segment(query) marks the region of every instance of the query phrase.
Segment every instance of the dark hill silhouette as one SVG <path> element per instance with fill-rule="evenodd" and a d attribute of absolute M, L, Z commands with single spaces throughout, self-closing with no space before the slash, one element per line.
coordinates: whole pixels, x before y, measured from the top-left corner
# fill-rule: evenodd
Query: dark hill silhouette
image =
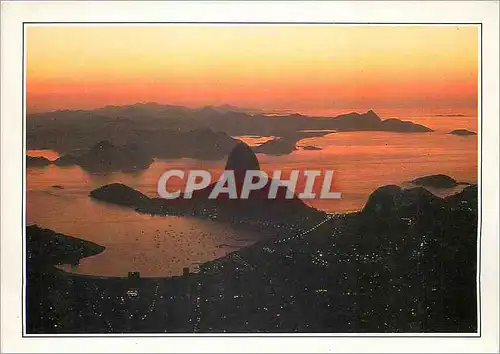
<path fill-rule="evenodd" d="M 152 129 L 145 130 L 129 128 L 123 129 L 121 134 L 117 134 L 120 130 L 102 133 L 96 133 L 100 136 L 111 136 L 114 145 L 122 144 L 126 148 L 132 148 L 143 153 L 144 155 L 167 159 L 184 158 L 191 158 L 205 160 L 214 160 L 224 158 L 239 141 L 222 132 L 215 132 L 208 128 L 202 128 L 186 131 L 158 130 Z"/>
<path fill-rule="evenodd" d="M 78 164 L 78 158 L 75 156 L 70 154 L 66 154 L 56 159 L 53 163 L 58 166 L 69 166 Z"/>
<path fill-rule="evenodd" d="M 334 124 L 334 129 L 343 130 L 377 130 L 380 126 L 382 122 L 381 118 L 377 114 L 371 110 L 370 110 L 363 114 L 360 114 L 356 112 L 353 112 L 335 117 L 332 121 L 333 126 Z"/>
<path fill-rule="evenodd" d="M 240 142 L 234 147 L 228 157 L 226 165 L 224 170 L 233 170 L 238 177 L 236 178 L 241 178 L 247 170 L 260 170 L 260 165 L 258 160 L 255 154 L 252 150 L 246 143 Z"/>
<path fill-rule="evenodd" d="M 445 199 L 434 196 L 422 188 L 403 190 L 397 186 L 384 186 L 372 193 L 363 212 L 333 218 L 317 229 L 304 237 L 289 236 L 277 242 L 268 241 L 254 245 L 212 262 L 208 262 L 200 266 L 201 274 L 197 279 L 201 284 L 203 296 L 210 299 L 204 313 L 207 318 L 216 314 L 228 319 L 218 322 L 221 330 L 240 328 L 274 332 L 298 329 L 307 332 L 355 332 L 376 333 L 399 332 L 474 332 L 477 326 L 476 271 L 477 237 L 477 206 L 477 187 L 468 187 L 462 192 Z M 236 290 L 224 292 L 223 297 L 229 298 L 243 288 L 255 289 L 256 294 L 243 293 L 244 299 L 228 309 L 229 303 L 217 300 L 220 289 L 230 285 Z M 260 313 L 261 319 L 245 327 L 251 313 Z M 274 298 L 286 297 L 293 293 L 294 301 L 274 302 Z M 271 319 L 278 312 L 283 320 L 276 327 Z M 227 279 L 223 284 L 211 285 L 218 279 Z M 209 323 L 204 329 L 214 328 L 215 323 Z M 264 302 L 267 311 L 258 312 Z M 261 289 L 257 286 L 263 282 L 267 285 Z M 301 314 L 293 317 L 295 311 Z M 287 316 L 294 318 L 288 322 Z M 309 307 L 302 304 L 315 304 Z"/>
<path fill-rule="evenodd" d="M 268 199 L 269 190 L 271 185 L 271 180 L 267 179 L 265 186 L 261 189 L 251 191 L 247 199 L 230 199 L 228 193 L 220 193 L 216 199 L 209 198 L 216 184 L 214 183 L 201 190 L 194 191 L 191 199 L 185 199 L 183 194 L 177 199 L 168 200 L 161 198 L 149 198 L 141 193 L 125 185 L 107 185 L 90 192 L 90 197 L 105 202 L 134 208 L 137 212 L 160 215 L 190 215 L 205 218 L 210 218 L 243 226 L 272 229 L 287 228 L 296 228 L 300 226 L 309 225 L 318 220 L 325 217 L 324 213 L 308 206 L 295 196 L 291 199 L 286 199 L 286 188 L 278 187 L 276 199 Z M 237 194 L 240 195 L 244 179 L 244 173 L 248 170 L 259 170 L 259 163 L 252 149 L 241 141 L 230 154 L 225 169 L 235 171 L 235 179 Z"/>
<path fill-rule="evenodd" d="M 364 215 L 372 215 L 381 220 L 384 218 L 392 218 L 395 216 L 418 216 L 427 213 L 432 214 L 443 206 L 443 200 L 430 192 L 424 188 L 420 187 L 408 189 L 404 189 L 395 185 L 389 185 L 379 188 L 371 194 L 365 206 L 362 211 Z"/>
<path fill-rule="evenodd" d="M 478 185 L 472 185 L 465 188 L 459 193 L 450 196 L 445 199 L 453 210 L 462 210 L 466 213 L 475 212 L 476 217 L 477 219 L 478 203 Z"/>
<path fill-rule="evenodd" d="M 123 171 L 127 172 L 147 169 L 153 161 L 149 155 L 135 144 L 131 144 L 122 146 L 115 146 L 110 142 L 106 140 L 97 143 L 88 151 L 79 156 L 65 155 L 53 162 L 61 166 L 75 164 L 79 165 L 84 169 L 93 172 L 100 172 Z"/>
<path fill-rule="evenodd" d="M 64 264 L 77 264 L 82 258 L 92 256 L 101 253 L 105 248 L 97 244 L 81 239 L 61 234 L 48 229 L 42 229 L 36 225 L 26 226 L 26 242 L 27 262 L 43 267 Z"/>

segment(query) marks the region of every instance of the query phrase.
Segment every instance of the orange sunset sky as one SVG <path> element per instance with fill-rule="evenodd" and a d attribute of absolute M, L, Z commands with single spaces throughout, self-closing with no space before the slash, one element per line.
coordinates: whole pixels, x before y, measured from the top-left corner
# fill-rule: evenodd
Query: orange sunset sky
<path fill-rule="evenodd" d="M 399 108 L 431 108 L 464 109 L 477 107 L 478 84 L 478 28 L 474 26 L 333 26 L 324 25 L 306 26 L 292 25 L 194 25 L 106 26 L 31 26 L 26 26 L 26 103 L 28 113 L 64 109 L 85 109 L 142 102 L 154 102 L 185 105 L 190 107 L 227 104 L 271 110 L 293 110 L 299 112 L 334 109 L 360 109 L 384 107 Z"/>

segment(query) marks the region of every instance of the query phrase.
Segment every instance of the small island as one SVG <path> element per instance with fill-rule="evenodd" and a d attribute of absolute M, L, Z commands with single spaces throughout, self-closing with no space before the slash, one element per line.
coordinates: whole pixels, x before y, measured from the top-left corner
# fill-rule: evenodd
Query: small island
<path fill-rule="evenodd" d="M 42 167 L 47 166 L 51 164 L 51 161 L 44 157 L 37 157 L 29 156 L 30 155 L 26 156 L 26 167 Z"/>
<path fill-rule="evenodd" d="M 422 177 L 415 179 L 410 182 L 415 185 L 434 188 L 452 188 L 457 186 L 461 184 L 469 184 L 464 182 L 458 182 L 454 179 L 446 175 L 442 174 L 435 175 L 431 175 Z"/>
<path fill-rule="evenodd" d="M 291 141 L 285 138 L 276 138 L 278 139 L 271 140 L 257 147 L 253 148 L 256 153 L 262 153 L 270 155 L 283 155 L 288 154 L 296 150 L 295 141 Z"/>
<path fill-rule="evenodd" d="M 457 129 L 449 132 L 448 134 L 462 136 L 473 136 L 478 134 L 474 132 L 464 129 Z"/>
<path fill-rule="evenodd" d="M 303 150 L 312 151 L 318 151 L 323 149 L 320 147 L 308 145 L 307 146 L 303 146 L 302 148 Z"/>
<path fill-rule="evenodd" d="M 96 189 L 90 192 L 89 196 L 94 199 L 122 206 L 131 207 L 136 208 L 151 200 L 147 196 L 140 192 L 135 190 L 132 188 L 123 184 L 117 183 L 113 183 Z"/>
<path fill-rule="evenodd" d="M 437 114 L 433 116 L 437 117 L 465 117 L 465 115 L 463 114 Z"/>

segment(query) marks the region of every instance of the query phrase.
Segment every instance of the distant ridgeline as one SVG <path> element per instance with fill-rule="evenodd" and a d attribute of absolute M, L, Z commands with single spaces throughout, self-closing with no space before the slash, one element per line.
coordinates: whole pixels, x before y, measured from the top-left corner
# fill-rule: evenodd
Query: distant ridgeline
<path fill-rule="evenodd" d="M 281 137 L 279 143 L 271 142 L 260 147 L 258 152 L 274 154 L 289 153 L 295 149 L 295 142 L 303 138 L 328 134 L 327 130 L 334 131 L 385 131 L 407 133 L 424 133 L 433 131 L 422 125 L 396 119 L 383 120 L 372 110 L 362 114 L 352 112 L 334 117 L 313 117 L 296 114 L 280 116 L 269 116 L 259 113 L 248 113 L 233 107 L 206 107 L 199 109 L 190 109 L 185 107 L 149 103 L 124 106 L 110 106 L 93 110 L 66 110 L 28 115 L 26 123 L 27 149 L 52 149 L 62 153 L 71 153 L 79 149 L 88 149 L 101 141 L 108 141 L 119 146 L 134 144 L 151 157 L 174 158 L 188 157 L 202 159 L 219 159 L 227 155 L 237 142 L 231 136 L 247 135 L 270 136 Z"/>

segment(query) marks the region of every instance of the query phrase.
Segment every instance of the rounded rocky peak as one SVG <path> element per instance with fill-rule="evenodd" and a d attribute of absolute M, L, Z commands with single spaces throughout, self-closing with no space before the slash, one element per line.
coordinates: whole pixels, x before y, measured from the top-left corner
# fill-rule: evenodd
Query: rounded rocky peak
<path fill-rule="evenodd" d="M 243 142 L 239 142 L 232 150 L 228 157 L 227 162 L 225 169 L 228 170 L 232 170 L 242 172 L 249 170 L 260 170 L 259 162 L 253 150 L 247 144 Z"/>
<path fill-rule="evenodd" d="M 409 189 L 404 189 L 395 185 L 390 185 L 379 188 L 371 194 L 362 212 L 372 213 L 381 216 L 409 214 L 414 215 L 420 214 L 423 212 L 435 210 L 442 206 L 442 199 L 436 196 L 426 189 L 422 187 L 418 187 Z"/>
<path fill-rule="evenodd" d="M 437 174 L 435 175 L 431 175 L 415 179 L 410 182 L 416 185 L 438 188 L 450 188 L 454 187 L 458 185 L 457 181 L 449 176 L 442 174 Z"/>
<path fill-rule="evenodd" d="M 369 197 L 367 202 L 363 210 L 365 212 L 374 212 L 378 213 L 391 211 L 397 207 L 398 202 L 402 195 L 402 190 L 400 186 L 394 185 L 388 185 L 379 188 L 372 193 Z"/>

